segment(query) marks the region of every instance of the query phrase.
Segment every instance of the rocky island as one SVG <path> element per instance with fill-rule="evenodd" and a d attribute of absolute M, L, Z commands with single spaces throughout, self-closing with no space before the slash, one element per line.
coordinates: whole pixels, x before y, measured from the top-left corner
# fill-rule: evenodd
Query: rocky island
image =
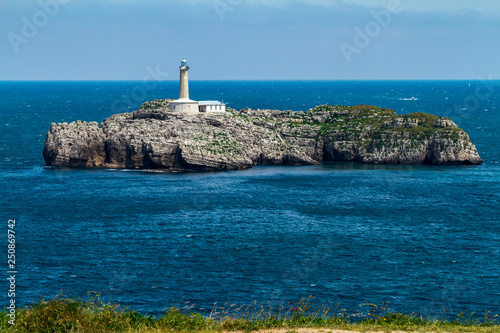
<path fill-rule="evenodd" d="M 466 132 L 449 119 L 423 113 L 415 113 L 398 116 L 395 111 L 368 105 L 348 106 L 321 105 L 306 112 L 244 109 L 239 111 L 229 109 L 221 113 L 201 113 L 193 115 L 177 114 L 169 111 L 170 100 L 157 100 L 145 103 L 135 112 L 112 115 L 101 123 L 77 121 L 70 123 L 52 124 L 46 138 L 43 153 L 47 165 L 52 167 L 89 168 L 157 169 L 167 171 L 210 171 L 243 169 L 258 165 L 305 165 L 316 164 L 321 161 L 347 161 L 377 164 L 425 164 L 444 165 L 479 164 L 483 162 Z"/>

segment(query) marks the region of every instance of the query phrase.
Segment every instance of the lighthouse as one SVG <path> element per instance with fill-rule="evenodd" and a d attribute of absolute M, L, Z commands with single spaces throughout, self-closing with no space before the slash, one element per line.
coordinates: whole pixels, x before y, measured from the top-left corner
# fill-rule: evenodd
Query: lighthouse
<path fill-rule="evenodd" d="M 188 74 L 189 66 L 187 66 L 187 62 L 185 58 L 181 61 L 181 66 L 179 67 L 180 71 L 180 79 L 179 98 L 180 100 L 185 99 L 189 99 L 189 89 Z"/>
<path fill-rule="evenodd" d="M 189 99 L 189 85 L 188 72 L 190 68 L 187 64 L 187 61 L 184 57 L 181 61 L 181 64 L 179 68 L 180 72 L 179 91 L 179 99 L 174 101 L 170 102 L 169 107 L 169 111 L 177 113 L 186 114 L 211 113 L 209 114 L 217 113 L 221 113 L 225 112 L 225 104 L 219 101 L 213 101 L 213 100 L 197 102 Z"/>
<path fill-rule="evenodd" d="M 184 57 L 179 68 L 180 72 L 179 93 L 179 99 L 174 101 L 170 102 L 169 109 L 170 111 L 182 113 L 187 114 L 194 114 L 199 112 L 199 107 L 198 102 L 189 99 L 189 85 L 188 74 L 189 66 L 187 65 L 187 61 Z"/>

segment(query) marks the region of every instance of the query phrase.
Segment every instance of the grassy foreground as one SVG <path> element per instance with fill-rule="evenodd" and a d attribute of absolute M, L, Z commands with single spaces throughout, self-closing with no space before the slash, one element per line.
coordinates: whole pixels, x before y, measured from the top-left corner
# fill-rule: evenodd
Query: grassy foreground
<path fill-rule="evenodd" d="M 297 332 L 299 328 L 317 328 L 319 332 L 331 332 L 335 330 L 392 332 L 390 331 L 420 332 L 500 332 L 500 327 L 497 315 L 484 314 L 483 318 L 474 320 L 463 314 L 458 314 L 454 320 L 433 319 L 427 320 L 420 317 L 390 312 L 386 303 L 379 306 L 367 303 L 360 306 L 359 310 L 349 314 L 343 310 L 312 305 L 312 296 L 293 304 L 281 305 L 273 309 L 266 305 L 255 302 L 247 306 L 226 305 L 222 307 L 214 306 L 209 316 L 203 316 L 198 313 L 190 312 L 193 306 L 183 309 L 171 308 L 162 316 L 157 318 L 141 314 L 135 311 L 122 308 L 119 304 L 102 303 L 97 297 L 87 300 L 66 298 L 62 294 L 49 301 L 41 301 L 34 305 L 25 307 L 17 310 L 15 327 L 8 323 L 10 319 L 6 310 L 0 312 L 0 332 L 157 332 L 189 332 L 254 331 L 258 330 L 265 331 L 280 329 L 280 332 Z"/>

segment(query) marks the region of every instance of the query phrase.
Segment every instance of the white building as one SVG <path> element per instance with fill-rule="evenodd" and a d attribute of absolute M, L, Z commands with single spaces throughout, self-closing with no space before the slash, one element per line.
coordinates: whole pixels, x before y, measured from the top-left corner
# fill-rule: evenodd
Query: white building
<path fill-rule="evenodd" d="M 171 102 L 169 106 L 169 111 L 182 113 L 189 114 L 196 114 L 200 112 L 225 112 L 225 104 L 221 102 L 217 101 L 203 101 L 197 102 L 189 99 L 189 89 L 188 70 L 190 69 L 185 58 L 181 61 L 180 72 L 179 95 L 179 99 Z"/>
<path fill-rule="evenodd" d="M 225 104 L 219 101 L 200 101 L 199 103 L 198 101 L 199 107 L 199 111 L 202 112 L 225 112 Z"/>

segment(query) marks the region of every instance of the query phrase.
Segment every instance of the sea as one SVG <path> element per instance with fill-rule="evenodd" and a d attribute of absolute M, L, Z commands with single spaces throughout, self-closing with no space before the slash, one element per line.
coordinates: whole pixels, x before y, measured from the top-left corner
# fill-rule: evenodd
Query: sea
<path fill-rule="evenodd" d="M 487 311 L 500 314 L 500 81 L 192 81 L 190 87 L 192 100 L 223 100 L 228 107 L 304 111 L 322 104 L 358 105 L 365 104 L 394 109 L 398 114 L 423 112 L 449 117 L 469 134 L 485 163 L 475 166 L 369 165 L 331 162 L 313 166 L 261 166 L 245 170 L 210 173 L 169 173 L 132 170 L 55 170 L 45 166 L 42 154 L 45 137 L 52 122 L 101 121 L 113 114 L 135 111 L 144 101 L 178 96 L 178 82 L 107 81 L 103 82 L 0 82 L 0 186 L 1 192 L 0 249 L 3 281 L 0 285 L 0 308 L 7 307 L 14 298 L 17 306 L 25 306 L 60 294 L 78 298 L 98 297 L 150 315 L 160 315 L 173 306 L 192 306 L 192 311 L 207 313 L 215 304 L 286 303 L 313 296 L 314 303 L 354 312 L 370 304 L 389 304 L 390 311 L 435 316 L 465 312 L 481 318 Z M 15 220 L 15 265 L 8 267 L 8 249 L 9 220 Z M 15 297 L 8 296 L 11 286 L 6 277 L 15 276 Z"/>

